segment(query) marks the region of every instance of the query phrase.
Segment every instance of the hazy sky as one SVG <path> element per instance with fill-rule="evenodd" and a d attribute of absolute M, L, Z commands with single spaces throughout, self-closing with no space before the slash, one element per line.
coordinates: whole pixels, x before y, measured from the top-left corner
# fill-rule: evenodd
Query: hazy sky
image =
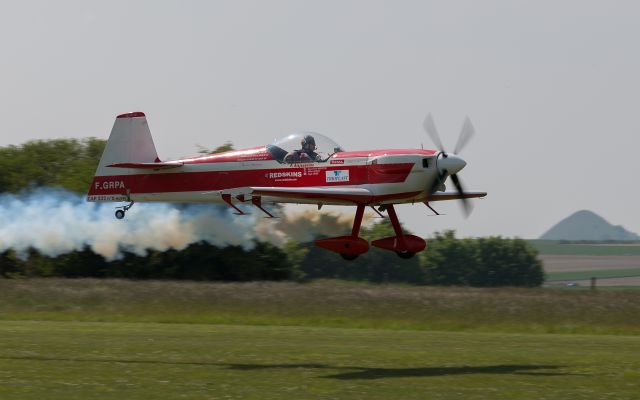
<path fill-rule="evenodd" d="M 640 233 L 638 170 L 640 85 L 640 1 L 324 1 L 85 1 L 0 1 L 0 118 L 0 146 L 41 138 L 108 136 L 116 114 L 133 110 L 146 112 L 161 159 L 195 154 L 197 144 L 210 148 L 231 140 L 236 147 L 255 146 L 300 129 L 317 131 L 333 138 L 346 149 L 358 149 L 433 146 L 420 127 L 427 112 L 432 111 L 444 142 L 453 149 L 465 114 L 471 117 L 478 133 L 461 154 L 469 164 L 460 175 L 469 190 L 488 190 L 488 198 L 477 202 L 471 218 L 464 220 L 456 203 L 436 206 L 448 216 L 432 217 L 423 205 L 401 206 L 398 214 L 410 229 L 422 235 L 451 227 L 463 235 L 513 235 L 536 238 L 558 220 L 579 209 L 591 209 L 614 223 Z"/>

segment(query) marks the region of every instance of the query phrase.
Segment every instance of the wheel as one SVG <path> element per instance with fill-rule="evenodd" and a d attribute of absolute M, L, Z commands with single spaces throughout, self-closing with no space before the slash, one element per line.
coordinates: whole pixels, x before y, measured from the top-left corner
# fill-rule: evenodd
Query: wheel
<path fill-rule="evenodd" d="M 396 252 L 399 257 L 403 259 L 409 259 L 413 257 L 416 253 L 412 252 L 405 251 L 403 252 L 398 251 Z"/>
<path fill-rule="evenodd" d="M 123 219 L 125 216 L 125 211 L 121 210 L 116 210 L 115 213 L 115 217 L 118 219 Z"/>
<path fill-rule="evenodd" d="M 358 254 L 354 254 L 340 253 L 343 259 L 350 261 L 355 260 L 358 256 Z"/>

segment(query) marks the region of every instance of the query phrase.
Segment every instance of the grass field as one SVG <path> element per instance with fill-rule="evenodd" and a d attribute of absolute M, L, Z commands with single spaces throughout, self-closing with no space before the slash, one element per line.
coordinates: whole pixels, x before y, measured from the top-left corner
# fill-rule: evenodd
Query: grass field
<path fill-rule="evenodd" d="M 615 269 L 635 269 L 640 268 L 640 256 L 595 256 L 573 255 L 542 255 L 538 257 L 543 261 L 546 272 L 559 272 L 582 271 L 596 270 Z"/>
<path fill-rule="evenodd" d="M 583 286 L 588 286 L 590 277 L 598 277 L 598 286 L 628 287 L 640 287 L 640 242 L 616 243 L 598 243 L 594 242 L 576 243 L 565 243 L 553 241 L 530 240 L 530 244 L 537 248 L 544 263 L 547 282 L 551 285 L 567 282 L 576 282 Z"/>
<path fill-rule="evenodd" d="M 640 393 L 640 338 L 622 336 L 544 335 L 437 332 L 333 328 L 180 324 L 1 321 L 0 326 L 0 399 L 54 399 L 441 399 L 637 399 Z"/>
<path fill-rule="evenodd" d="M 423 287 L 392 285 L 376 285 L 340 282 L 323 282 L 308 284 L 263 282 L 245 283 L 222 283 L 157 281 L 35 279 L 31 280 L 0 280 L 0 320 L 44 320 L 102 322 L 145 322 L 280 325 L 363 328 L 501 332 L 640 334 L 640 290 L 571 291 L 552 289 L 532 289 L 498 288 L 492 289 Z"/>
<path fill-rule="evenodd" d="M 546 275 L 548 281 L 559 280 L 584 280 L 592 278 L 590 277 L 603 278 L 635 277 L 640 276 L 640 268 L 630 268 L 626 269 L 605 269 L 595 270 L 577 271 L 555 272 L 547 272 Z"/>
<path fill-rule="evenodd" d="M 608 256 L 640 256 L 640 242 L 609 243 L 605 242 L 564 243 L 559 241 L 535 240 L 528 240 L 529 243 L 536 248 L 541 255 L 585 255 Z"/>
<path fill-rule="evenodd" d="M 274 283 L 245 283 L 143 282 L 112 280 L 89 280 L 40 279 L 36 280 L 0 280 L 0 399 L 312 399 L 638 399 L 640 395 L 640 290 L 595 291 L 571 291 L 548 289 L 493 289 L 441 288 L 323 282 L 314 284 Z"/>

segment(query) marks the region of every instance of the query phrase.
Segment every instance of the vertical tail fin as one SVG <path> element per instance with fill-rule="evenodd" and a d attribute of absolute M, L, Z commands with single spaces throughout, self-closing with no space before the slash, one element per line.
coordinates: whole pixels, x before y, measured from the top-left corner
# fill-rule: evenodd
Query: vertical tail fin
<path fill-rule="evenodd" d="M 156 149 L 150 132 L 145 114 L 142 112 L 131 112 L 117 116 L 95 175 L 99 176 L 118 175 L 123 173 L 122 169 L 116 170 L 107 167 L 108 165 L 122 163 L 134 163 L 153 162 L 158 161 Z"/>
<path fill-rule="evenodd" d="M 122 201 L 128 198 L 129 190 L 134 182 L 134 176 L 130 176 L 132 170 L 125 168 L 112 168 L 108 165 L 126 163 L 142 163 L 159 161 L 154 143 L 150 132 L 145 114 L 141 112 L 131 112 L 117 116 L 113 127 L 100 161 L 88 194 L 88 201 Z"/>

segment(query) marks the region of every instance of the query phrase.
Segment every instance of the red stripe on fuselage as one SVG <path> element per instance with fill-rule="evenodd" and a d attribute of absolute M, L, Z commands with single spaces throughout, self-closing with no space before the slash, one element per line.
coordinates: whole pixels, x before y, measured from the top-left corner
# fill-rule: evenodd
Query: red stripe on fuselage
<path fill-rule="evenodd" d="M 410 163 L 400 163 L 396 164 L 381 164 L 354 166 L 311 166 L 311 167 L 245 170 L 190 172 L 178 173 L 158 173 L 129 175 L 95 176 L 89 191 L 89 196 L 96 195 L 124 194 L 128 192 L 132 194 L 147 193 L 202 191 L 213 191 L 239 187 L 260 186 L 293 187 L 316 186 L 334 186 L 391 183 L 397 183 L 405 181 L 414 164 Z M 327 182 L 327 172 L 337 171 L 348 171 L 349 179 L 344 181 Z"/>

